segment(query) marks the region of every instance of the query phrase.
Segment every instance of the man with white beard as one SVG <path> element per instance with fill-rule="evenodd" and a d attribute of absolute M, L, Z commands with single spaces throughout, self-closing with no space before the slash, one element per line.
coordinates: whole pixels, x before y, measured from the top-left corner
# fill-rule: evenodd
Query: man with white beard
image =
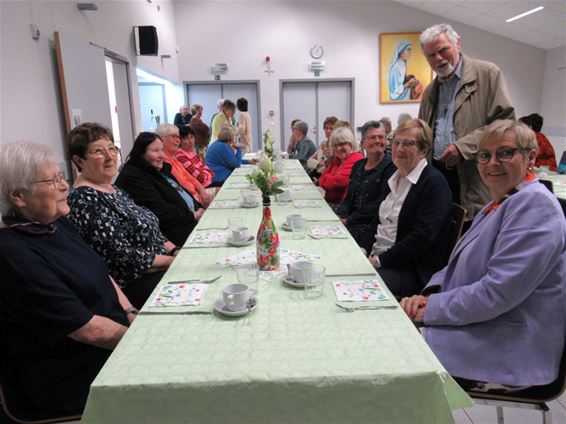
<path fill-rule="evenodd" d="M 514 109 L 509 98 L 505 81 L 501 70 L 493 63 L 473 59 L 461 53 L 461 38 L 449 24 L 439 24 L 425 29 L 420 36 L 421 47 L 431 68 L 435 71 L 436 77 L 425 89 L 420 106 L 419 117 L 427 122 L 434 131 L 433 164 L 446 177 L 453 195 L 453 201 L 467 209 L 466 220 L 469 225 L 473 218 L 490 199 L 488 191 L 480 178 L 474 162 L 475 154 L 484 128 L 492 122 L 499 119 L 515 119 Z"/>

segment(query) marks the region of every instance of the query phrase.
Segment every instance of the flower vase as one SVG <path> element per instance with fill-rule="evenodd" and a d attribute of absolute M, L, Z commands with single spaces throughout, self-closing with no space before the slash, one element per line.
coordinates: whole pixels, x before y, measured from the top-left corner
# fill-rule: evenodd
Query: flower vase
<path fill-rule="evenodd" d="M 269 196 L 263 196 L 263 214 L 261 223 L 257 233 L 256 244 L 258 268 L 263 271 L 267 271 L 278 270 L 280 265 L 279 242 L 279 236 L 272 218 L 272 214 L 270 208 L 270 200 Z"/>

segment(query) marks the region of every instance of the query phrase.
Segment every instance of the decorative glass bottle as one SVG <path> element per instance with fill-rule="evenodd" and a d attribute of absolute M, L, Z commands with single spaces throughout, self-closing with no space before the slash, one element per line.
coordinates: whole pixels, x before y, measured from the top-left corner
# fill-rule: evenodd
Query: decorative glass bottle
<path fill-rule="evenodd" d="M 263 196 L 263 214 L 260 226 L 258 230 L 256 241 L 257 259 L 258 266 L 260 270 L 265 271 L 278 270 L 280 265 L 279 242 L 279 236 L 272 218 L 270 207 L 270 200 L 269 196 Z"/>

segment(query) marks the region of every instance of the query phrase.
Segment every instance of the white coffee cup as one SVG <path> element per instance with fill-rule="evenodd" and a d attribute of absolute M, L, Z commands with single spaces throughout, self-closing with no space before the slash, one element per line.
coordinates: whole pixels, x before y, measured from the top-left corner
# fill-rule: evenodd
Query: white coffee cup
<path fill-rule="evenodd" d="M 308 279 L 314 268 L 314 263 L 307 261 L 294 261 L 287 265 L 289 277 L 297 283 L 301 284 L 305 284 L 305 279 Z"/>
<path fill-rule="evenodd" d="M 236 242 L 241 242 L 249 240 L 250 236 L 250 232 L 248 228 L 246 227 L 237 227 L 232 230 L 232 240 Z"/>
<path fill-rule="evenodd" d="M 224 287 L 223 292 L 223 299 L 225 304 L 225 308 L 230 311 L 234 312 L 241 311 L 247 308 L 250 299 L 252 295 L 252 292 L 246 284 L 238 283 L 228 284 L 228 285 Z"/>
<path fill-rule="evenodd" d="M 297 219 L 301 219 L 302 217 L 302 215 L 298 214 L 291 214 L 286 217 L 286 223 L 290 228 L 293 220 Z"/>

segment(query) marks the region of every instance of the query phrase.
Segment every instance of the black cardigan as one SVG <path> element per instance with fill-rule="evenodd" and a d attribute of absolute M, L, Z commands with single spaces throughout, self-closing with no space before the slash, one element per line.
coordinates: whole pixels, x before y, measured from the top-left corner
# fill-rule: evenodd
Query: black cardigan
<path fill-rule="evenodd" d="M 124 166 L 115 182 L 116 185 L 126 191 L 137 204 L 145 207 L 152 211 L 159 219 L 161 230 L 168 240 L 181 247 L 197 223 L 192 212 L 177 190 L 173 188 L 161 173 L 173 178 L 170 173 L 172 167 L 164 162 L 162 170 L 158 171 L 154 168 L 129 161 Z M 196 208 L 202 207 L 194 198 Z"/>
<path fill-rule="evenodd" d="M 400 268 L 413 265 L 423 285 L 427 283 L 432 275 L 446 265 L 449 254 L 449 233 L 452 215 L 452 196 L 448 185 L 443 175 L 431 165 L 427 165 L 423 170 L 419 179 L 409 192 L 400 210 L 395 244 L 385 252 L 379 255 L 379 260 L 383 268 Z M 372 231 L 363 241 L 362 246 L 370 253 L 376 231 Z M 390 192 L 389 184 L 384 184 L 380 199 L 380 204 Z M 370 228 L 375 229 L 380 222 L 378 213 L 372 221 Z"/>

